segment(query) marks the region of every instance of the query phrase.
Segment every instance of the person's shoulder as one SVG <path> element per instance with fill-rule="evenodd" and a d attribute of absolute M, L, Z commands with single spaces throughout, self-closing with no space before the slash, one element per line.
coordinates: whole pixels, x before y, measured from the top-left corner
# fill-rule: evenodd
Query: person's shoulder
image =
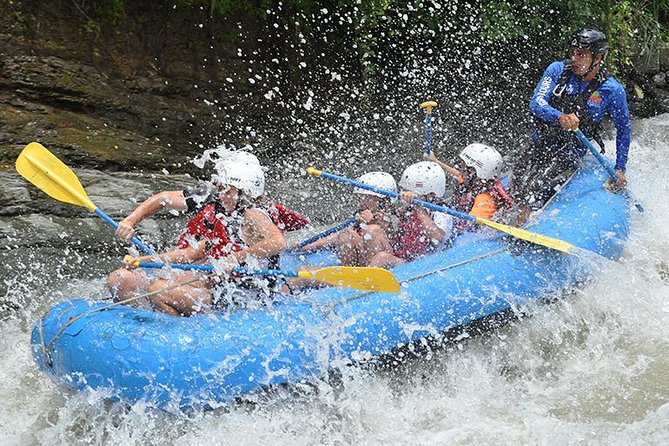
<path fill-rule="evenodd" d="M 547 69 L 550 70 L 557 70 L 561 71 L 565 69 L 566 64 L 564 60 L 556 60 L 549 65 Z"/>
<path fill-rule="evenodd" d="M 249 207 L 244 210 L 244 219 L 253 221 L 269 219 L 271 222 L 271 218 L 267 210 L 263 207 L 253 206 L 254 207 Z"/>
<path fill-rule="evenodd" d="M 546 77 L 552 78 L 554 82 L 557 82 L 565 68 L 565 64 L 564 61 L 555 61 L 549 65 L 545 70 L 540 83 L 543 82 Z"/>
<path fill-rule="evenodd" d="M 627 93 L 625 87 L 616 79 L 612 76 L 609 76 L 602 84 L 598 89 L 602 97 L 609 103 L 619 103 L 622 101 L 626 101 Z"/>
<path fill-rule="evenodd" d="M 608 76 L 606 80 L 602 83 L 602 88 L 615 92 L 620 93 L 625 93 L 625 89 L 623 85 L 614 77 L 612 76 Z"/>
<path fill-rule="evenodd" d="M 564 70 L 566 65 L 564 60 L 557 60 L 553 62 L 546 68 L 545 72 L 549 74 L 560 75 Z"/>

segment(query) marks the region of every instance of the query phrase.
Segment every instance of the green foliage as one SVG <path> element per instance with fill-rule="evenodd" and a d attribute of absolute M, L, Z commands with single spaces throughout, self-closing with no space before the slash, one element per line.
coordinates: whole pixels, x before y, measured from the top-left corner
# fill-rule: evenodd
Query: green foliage
<path fill-rule="evenodd" d="M 516 47 L 532 43 L 532 48 L 558 57 L 571 33 L 584 26 L 594 26 L 603 30 L 610 39 L 611 49 L 608 62 L 613 72 L 627 72 L 637 63 L 649 64 L 651 58 L 657 55 L 661 45 L 669 41 L 669 0 L 491 0 L 451 0 L 447 1 L 421 0 L 257 0 L 248 1 L 228 0 L 172 0 L 171 4 L 181 8 L 204 11 L 215 20 L 225 20 L 239 16 L 254 17 L 262 22 L 268 19 L 268 12 L 273 11 L 272 19 L 282 21 L 292 29 L 300 46 L 318 45 L 315 39 L 308 38 L 318 33 L 322 16 L 318 12 L 326 9 L 329 16 L 346 17 L 346 20 L 333 21 L 339 29 L 332 31 L 341 35 L 353 34 L 354 40 L 351 45 L 357 52 L 358 61 L 366 75 L 373 75 L 384 45 L 394 40 L 413 39 L 417 33 L 432 31 L 432 37 L 448 32 L 452 36 L 467 36 L 481 47 L 500 48 L 512 51 Z M 84 27 L 87 32 L 98 33 L 102 22 L 106 25 L 119 25 L 123 20 L 126 8 L 131 4 L 125 0 L 74 0 L 79 7 L 89 13 Z M 13 23 L 22 23 L 19 18 Z"/>
<path fill-rule="evenodd" d="M 125 7 L 124 0 L 96 0 L 91 2 L 90 7 L 93 14 L 98 17 L 113 25 L 119 25 L 123 19 Z"/>
<path fill-rule="evenodd" d="M 84 24 L 83 27 L 83 31 L 86 33 L 96 35 L 100 32 L 100 27 L 99 23 L 91 19 L 87 19 Z"/>
<path fill-rule="evenodd" d="M 633 8 L 632 1 L 628 0 L 621 0 L 617 1 L 608 1 L 603 3 L 609 3 L 606 8 L 599 12 L 599 25 L 609 38 L 609 43 L 611 48 L 609 56 L 609 62 L 614 69 L 624 69 L 632 66 L 632 55 L 634 47 L 634 42 L 638 29 L 636 29 L 635 17 L 644 17 L 644 11 L 638 11 L 638 16 Z"/>
<path fill-rule="evenodd" d="M 537 30 L 544 29 L 548 24 L 543 18 L 549 14 L 549 11 L 543 10 L 541 2 L 533 5 L 531 1 L 515 2 L 511 3 L 503 1 L 493 1 L 484 4 L 481 12 L 481 16 L 484 29 L 483 36 L 490 41 L 511 41 L 537 32 Z"/>
<path fill-rule="evenodd" d="M 391 5 L 391 0 L 339 0 L 337 4 L 337 9 L 340 14 L 344 14 L 349 13 L 353 18 L 353 26 L 355 30 L 357 53 L 365 75 L 372 76 L 375 72 L 376 66 L 372 61 L 377 54 L 376 49 L 379 43 L 373 32 L 382 22 L 388 20 L 386 15 Z"/>
<path fill-rule="evenodd" d="M 207 10 L 210 16 L 219 19 L 226 19 L 235 15 L 246 14 L 254 16 L 262 19 L 266 18 L 268 8 L 278 4 L 279 2 L 270 0 L 243 1 L 235 0 L 174 0 L 174 4 L 180 7 L 189 8 L 201 8 Z M 300 11 L 305 13 L 309 13 L 319 6 L 319 2 L 312 0 L 286 0 L 281 2 L 286 11 Z"/>
<path fill-rule="evenodd" d="M 16 32 L 26 32 L 34 21 L 34 15 L 25 11 L 21 10 L 20 5 L 11 0 L 0 0 L 0 35 L 7 31 Z"/>
<path fill-rule="evenodd" d="M 564 43 L 567 36 L 576 30 L 585 26 L 597 27 L 607 34 L 611 48 L 608 59 L 608 63 L 613 72 L 628 72 L 640 56 L 646 59 L 657 54 L 659 45 L 663 42 L 669 42 L 669 2 L 665 0 L 565 0 L 559 1 L 533 0 L 512 1 L 500 0 L 485 4 L 482 10 L 482 15 L 487 37 L 493 40 L 509 41 L 524 35 L 535 36 L 541 35 L 542 30 L 553 29 L 555 38 L 561 35 Z M 544 22 L 543 17 L 550 17 L 550 22 Z"/>

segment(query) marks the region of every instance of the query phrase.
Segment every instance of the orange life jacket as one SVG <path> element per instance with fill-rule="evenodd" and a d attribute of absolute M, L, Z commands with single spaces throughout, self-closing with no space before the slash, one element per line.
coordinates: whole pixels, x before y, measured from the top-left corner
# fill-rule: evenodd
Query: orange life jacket
<path fill-rule="evenodd" d="M 476 195 L 474 199 L 474 204 L 468 214 L 478 218 L 491 219 L 497 211 L 497 207 L 496 203 L 494 199 L 490 193 L 484 192 Z"/>
<path fill-rule="evenodd" d="M 472 189 L 464 189 L 462 178 L 458 178 L 459 187 L 455 191 L 455 205 L 456 209 L 462 212 L 466 212 L 473 216 L 489 219 L 492 218 L 499 209 L 510 207 L 512 203 L 510 196 L 500 181 L 496 180 L 492 188 L 488 191 L 477 193 Z"/>

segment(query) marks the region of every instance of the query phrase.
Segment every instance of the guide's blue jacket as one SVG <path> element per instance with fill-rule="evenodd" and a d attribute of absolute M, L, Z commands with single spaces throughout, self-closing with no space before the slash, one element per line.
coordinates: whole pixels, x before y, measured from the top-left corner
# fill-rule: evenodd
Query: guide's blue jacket
<path fill-rule="evenodd" d="M 631 124 L 625 88 L 610 75 L 606 79 L 587 99 L 587 112 L 595 123 L 599 124 L 607 113 L 611 117 L 616 129 L 616 163 L 615 168 L 624 171 L 626 167 L 631 137 Z M 550 105 L 556 94 L 555 90 L 565 68 L 565 61 L 555 61 L 547 68 L 537 86 L 530 102 L 530 109 L 533 115 L 540 120 L 550 125 L 559 125 L 558 118 L 564 112 Z M 583 94 L 590 82 L 586 80 L 582 82 L 572 73 L 565 86 L 563 95 L 575 96 Z M 578 144 L 573 144 L 568 149 L 580 157 L 586 153 L 587 149 Z M 535 132 L 535 140 L 539 133 Z"/>

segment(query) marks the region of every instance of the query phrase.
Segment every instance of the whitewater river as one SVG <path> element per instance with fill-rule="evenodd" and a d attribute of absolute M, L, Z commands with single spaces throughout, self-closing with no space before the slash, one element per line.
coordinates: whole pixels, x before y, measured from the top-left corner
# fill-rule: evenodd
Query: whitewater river
<path fill-rule="evenodd" d="M 620 261 L 602 265 L 594 280 L 553 304 L 532 306 L 525 318 L 442 349 L 428 357 L 411 360 L 393 370 L 378 371 L 357 367 L 346 368 L 338 385 L 319 382 L 312 388 L 283 389 L 263 396 L 257 405 L 240 405 L 224 411 L 178 415 L 155 411 L 140 403 L 130 408 L 106 402 L 102 393 L 75 394 L 55 386 L 34 366 L 29 339 L 34 320 L 55 302 L 70 296 L 104 296 L 105 292 L 99 269 L 73 280 L 71 273 L 64 279 L 47 262 L 25 269 L 25 278 L 10 280 L 7 298 L 22 302 L 22 308 L 0 322 L 0 444 L 19 445 L 64 444 L 155 445 L 338 444 L 567 445 L 669 445 L 669 146 L 669 114 L 636 122 L 629 166 L 630 188 L 647 209 L 644 215 L 632 210 L 631 235 Z"/>

